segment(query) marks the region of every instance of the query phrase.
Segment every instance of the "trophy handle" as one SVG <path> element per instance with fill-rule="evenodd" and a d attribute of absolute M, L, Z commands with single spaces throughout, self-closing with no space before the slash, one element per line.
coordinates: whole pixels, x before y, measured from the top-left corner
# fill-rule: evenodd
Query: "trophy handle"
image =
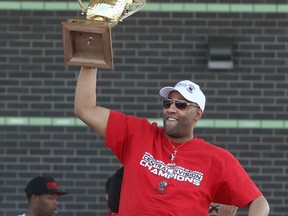
<path fill-rule="evenodd" d="M 82 13 L 82 14 L 86 14 L 87 10 L 87 6 L 86 8 L 82 2 L 82 0 L 78 0 L 78 2 L 80 6 Z"/>
<path fill-rule="evenodd" d="M 146 4 L 146 0 L 132 0 L 132 4 L 130 6 L 127 4 L 126 3 L 125 9 L 121 16 L 120 15 L 119 21 L 123 21 L 123 19 L 128 18 L 126 17 L 130 16 L 140 10 L 141 10 L 142 7 Z"/>

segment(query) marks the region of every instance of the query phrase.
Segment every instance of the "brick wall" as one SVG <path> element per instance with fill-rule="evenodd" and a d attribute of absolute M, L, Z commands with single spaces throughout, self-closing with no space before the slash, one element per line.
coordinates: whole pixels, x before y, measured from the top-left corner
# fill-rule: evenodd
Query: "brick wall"
<path fill-rule="evenodd" d="M 288 49 L 287 44 L 288 24 L 287 13 L 244 12 L 178 11 L 150 11 L 144 10 L 125 20 L 112 30 L 115 70 L 99 70 L 98 101 L 105 106 L 138 116 L 157 119 L 161 117 L 161 106 L 158 91 L 162 86 L 175 84 L 178 80 L 187 79 L 193 80 L 201 86 L 207 97 L 207 103 L 203 120 L 222 120 L 225 125 L 203 126 L 196 129 L 196 135 L 231 151 L 240 161 L 255 182 L 259 186 L 270 203 L 272 216 L 285 216 L 287 211 L 287 176 L 288 138 L 287 133 L 288 105 Z M 60 22 L 70 17 L 79 17 L 79 11 L 69 10 L 0 10 L 0 48 L 0 118 L 0 171 L 0 216 L 14 216 L 24 211 L 27 205 L 23 190 L 27 181 L 38 174 L 51 174 L 71 195 L 61 198 L 61 215 L 78 216 L 105 215 L 106 207 L 104 196 L 104 182 L 120 165 L 109 149 L 104 147 L 103 140 L 85 126 L 76 124 L 67 126 L 41 123 L 33 126 L 29 121 L 19 124 L 7 124 L 6 117 L 49 118 L 73 118 L 74 89 L 79 67 L 66 66 L 64 62 Z M 230 36 L 234 38 L 234 70 L 207 70 L 207 41 L 210 36 Z M 265 122 L 267 123 L 254 126 L 227 125 L 228 120 L 233 122 L 240 120 Z M 239 3 L 274 4 L 274 1 L 236 1 Z M 208 3 L 221 3 L 221 1 L 204 1 Z M 287 6 L 288 2 L 282 1 Z"/>

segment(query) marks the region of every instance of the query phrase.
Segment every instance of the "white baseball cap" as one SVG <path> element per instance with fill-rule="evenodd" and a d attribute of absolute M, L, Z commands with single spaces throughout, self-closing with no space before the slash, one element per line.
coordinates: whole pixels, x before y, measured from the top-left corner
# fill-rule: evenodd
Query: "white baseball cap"
<path fill-rule="evenodd" d="M 188 101 L 196 103 L 201 108 L 202 112 L 204 112 L 206 99 L 204 94 L 201 90 L 199 86 L 191 81 L 187 80 L 184 80 L 179 82 L 174 86 L 176 87 L 166 86 L 168 87 L 163 87 L 159 92 L 160 96 L 161 96 L 164 98 L 168 98 L 169 94 L 173 91 L 177 91 L 178 92 Z"/>

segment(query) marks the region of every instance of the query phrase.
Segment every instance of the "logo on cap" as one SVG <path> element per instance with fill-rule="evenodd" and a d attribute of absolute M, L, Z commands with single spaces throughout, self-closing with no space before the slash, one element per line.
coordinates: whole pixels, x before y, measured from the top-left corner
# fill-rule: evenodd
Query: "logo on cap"
<path fill-rule="evenodd" d="M 187 91 L 192 94 L 195 89 L 195 88 L 192 84 L 188 84 L 188 86 L 186 88 Z"/>
<path fill-rule="evenodd" d="M 48 189 L 58 189 L 58 184 L 55 182 L 49 182 L 46 184 L 47 188 Z"/>
<path fill-rule="evenodd" d="M 192 94 L 195 89 L 195 88 L 192 84 L 188 84 L 183 82 L 178 83 L 175 87 L 182 87 L 186 88 L 187 91 Z"/>

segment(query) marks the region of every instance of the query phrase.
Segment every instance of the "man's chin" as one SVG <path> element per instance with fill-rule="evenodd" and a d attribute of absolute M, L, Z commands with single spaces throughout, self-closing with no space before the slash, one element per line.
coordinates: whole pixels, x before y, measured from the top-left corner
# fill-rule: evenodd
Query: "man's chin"
<path fill-rule="evenodd" d="M 166 135 L 170 137 L 175 138 L 177 137 L 177 134 L 175 130 L 175 127 L 165 127 L 165 131 Z"/>

